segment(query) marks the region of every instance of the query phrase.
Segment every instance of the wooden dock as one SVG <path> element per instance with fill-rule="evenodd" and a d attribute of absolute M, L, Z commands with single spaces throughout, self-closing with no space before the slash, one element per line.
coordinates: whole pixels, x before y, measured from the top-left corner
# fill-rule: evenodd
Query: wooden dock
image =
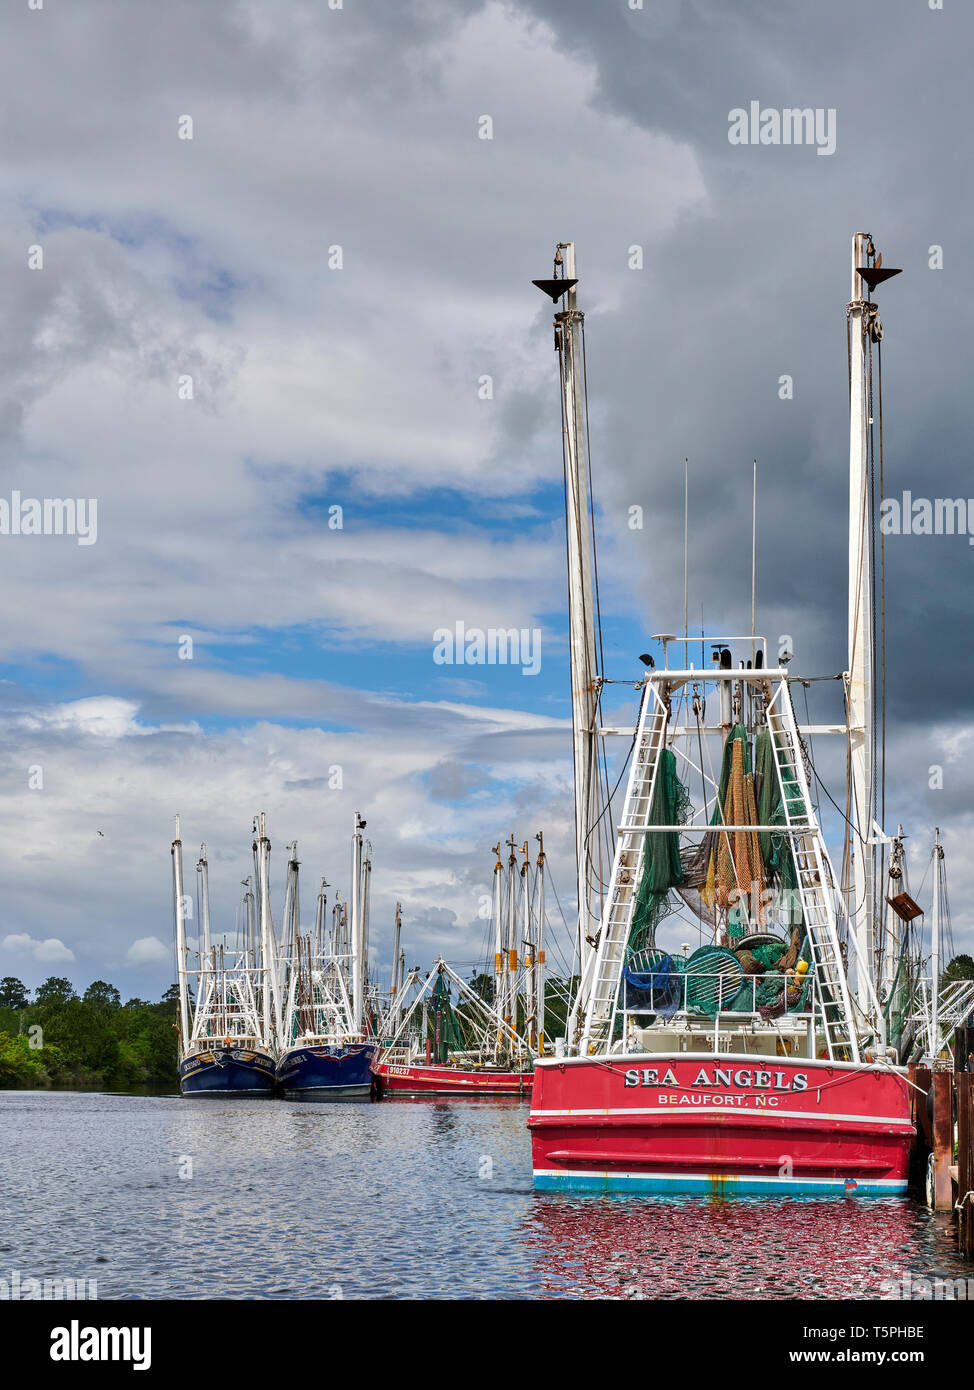
<path fill-rule="evenodd" d="M 935 1063 L 933 1067 L 911 1066 L 910 1077 L 913 1087 L 914 1118 L 918 1135 L 917 1160 L 913 1179 L 926 1189 L 928 1203 L 937 1211 L 951 1211 L 955 1214 L 958 1250 L 974 1259 L 974 1027 L 958 1027 L 954 1036 L 954 1060 Z"/>

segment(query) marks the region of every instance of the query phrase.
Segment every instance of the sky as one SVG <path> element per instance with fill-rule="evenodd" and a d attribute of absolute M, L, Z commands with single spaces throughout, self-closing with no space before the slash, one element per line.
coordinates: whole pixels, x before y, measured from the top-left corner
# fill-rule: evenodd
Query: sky
<path fill-rule="evenodd" d="M 901 276 L 882 289 L 886 495 L 934 499 L 970 495 L 971 208 L 966 95 L 974 19 L 957 0 L 798 3 L 698 0 L 341 0 L 15 1 L 0 16 L 5 161 L 0 168 L 0 497 L 96 499 L 92 535 L 0 534 L 0 975 L 112 980 L 124 996 L 157 997 L 173 977 L 170 843 L 180 814 L 188 879 L 206 841 L 215 931 L 233 932 L 255 812 L 267 812 L 277 912 L 283 900 L 286 843 L 298 840 L 306 916 L 320 876 L 346 894 L 353 813 L 364 815 L 373 851 L 373 962 L 388 974 L 394 904 L 401 901 L 409 964 L 478 959 L 495 842 L 544 834 L 552 883 L 569 917 L 574 875 L 560 431 L 550 305 L 530 283 L 549 274 L 555 243 L 574 240 L 586 334 L 606 675 L 638 680 L 638 654 L 682 619 L 683 458 L 689 458 L 690 615 L 712 627 L 749 628 L 752 460 L 758 459 L 758 631 L 794 639 L 794 672 L 831 675 L 844 669 L 848 469 L 845 323 L 852 233 L 866 230 Z M 965 535 L 888 535 L 888 829 L 904 822 L 914 886 L 922 882 L 934 825 L 944 832 L 956 945 L 974 948 L 972 835 L 974 663 L 969 612 L 974 553 Z M 541 669 L 438 664 L 433 633 L 456 625 L 541 630 Z M 811 107 L 832 123 L 835 147 L 730 142 L 733 111 Z"/>

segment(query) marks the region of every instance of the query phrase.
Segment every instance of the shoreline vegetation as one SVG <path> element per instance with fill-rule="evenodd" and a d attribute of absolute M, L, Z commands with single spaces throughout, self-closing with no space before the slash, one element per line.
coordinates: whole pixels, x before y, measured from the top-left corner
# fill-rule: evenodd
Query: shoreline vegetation
<path fill-rule="evenodd" d="M 178 1092 L 178 985 L 172 984 L 157 1003 L 135 998 L 123 1004 L 118 989 L 105 981 L 94 981 L 79 997 L 69 979 L 51 976 L 38 987 L 32 1001 L 27 987 L 17 977 L 0 978 L 0 1090 L 54 1090 Z M 554 1037 L 565 1033 L 570 983 L 553 978 L 554 989 L 545 1003 L 546 1036 Z M 469 984 L 489 1004 L 493 1004 L 494 980 L 486 974 L 475 975 Z"/>
<path fill-rule="evenodd" d="M 134 998 L 123 1004 L 118 989 L 103 981 L 94 981 L 79 998 L 69 980 L 52 976 L 37 988 L 32 1002 L 26 987 L 14 976 L 0 979 L 0 1090 L 60 1089 L 117 1091 L 144 1088 L 174 1090 L 177 1071 L 177 1033 L 174 1026 L 178 1004 L 177 986 L 171 986 L 157 1003 Z"/>

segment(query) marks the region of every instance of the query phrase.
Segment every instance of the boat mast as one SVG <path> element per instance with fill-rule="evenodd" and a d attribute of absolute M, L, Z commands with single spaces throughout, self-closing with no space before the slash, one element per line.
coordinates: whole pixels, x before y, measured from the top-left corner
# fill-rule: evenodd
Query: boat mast
<path fill-rule="evenodd" d="M 201 959 L 206 961 L 205 969 L 210 965 L 211 943 L 210 914 L 208 888 L 208 866 L 205 843 L 201 847 L 199 860 L 197 865 L 201 926 L 201 940 L 200 949 Z"/>
<path fill-rule="evenodd" d="M 504 967 L 505 956 L 504 952 L 503 867 L 501 856 L 501 845 L 499 841 L 493 850 L 496 857 L 493 885 L 493 913 L 495 925 L 495 975 L 494 1006 L 499 1018 L 503 1017 Z M 495 1042 L 495 1057 L 499 1056 L 502 1047 L 503 1035 L 502 1025 L 498 1023 Z"/>
<path fill-rule="evenodd" d="M 516 948 L 517 935 L 516 898 L 517 871 L 516 850 L 516 842 L 512 834 L 508 842 L 509 854 L 507 869 L 507 886 L 506 943 L 504 977 L 503 1009 L 499 1010 L 509 1031 L 513 1026 L 512 1015 L 515 1011 L 515 977 L 517 953 Z"/>
<path fill-rule="evenodd" d="M 555 255 L 555 279 L 534 282 L 556 302 L 565 294 L 565 308 L 554 315 L 555 343 L 559 356 L 564 454 L 574 772 L 577 889 L 580 961 L 583 975 L 601 912 L 594 898 L 591 869 L 593 853 L 592 836 L 597 823 L 598 760 L 596 718 L 600 686 L 593 580 L 593 551 L 583 348 L 584 314 L 577 308 L 575 253 L 574 243 L 559 243 Z"/>
<path fill-rule="evenodd" d="M 941 886 L 942 864 L 944 853 L 939 834 L 939 827 L 935 827 L 935 837 L 933 849 L 933 893 L 932 916 L 931 967 L 931 1022 L 930 1033 L 932 1054 L 931 1061 L 935 1060 L 940 1051 L 939 1016 L 940 967 L 941 951 Z"/>
<path fill-rule="evenodd" d="M 870 235 L 857 232 L 852 241 L 851 301 L 848 307 L 850 343 L 850 508 L 849 512 L 848 715 L 851 814 L 850 893 L 850 917 L 856 941 L 858 1002 L 864 1011 L 868 1009 L 868 986 L 862 976 L 867 971 L 875 971 L 875 885 L 872 847 L 874 783 L 872 719 L 873 709 L 873 642 L 871 576 L 871 524 L 867 449 L 868 429 L 866 378 L 868 339 L 866 301 L 859 271 L 865 264 Z"/>
<path fill-rule="evenodd" d="M 326 878 L 322 877 L 320 884 L 316 907 L 316 915 L 314 933 L 314 957 L 318 961 L 324 952 L 324 947 L 326 931 L 325 925 L 327 906 L 326 888 L 329 886 Z"/>
<path fill-rule="evenodd" d="M 523 897 L 522 906 L 522 940 L 523 946 L 525 995 L 523 1035 L 528 1043 L 529 1049 L 533 1050 L 535 1030 L 535 987 L 533 934 L 531 920 L 531 903 L 529 865 L 529 844 L 526 840 L 523 845 L 523 863 L 520 870 Z M 515 1001 L 515 1029 L 517 1024 Z"/>
<path fill-rule="evenodd" d="M 545 1000 L 544 902 L 544 870 L 545 858 L 542 832 L 538 832 L 536 838 L 539 843 L 536 872 L 536 938 L 535 961 L 537 1024 L 537 1055 L 544 1056 Z"/>
<path fill-rule="evenodd" d="M 311 995 L 311 961 L 302 961 L 300 930 L 299 885 L 299 862 L 297 856 L 297 842 L 293 841 L 288 847 L 288 868 L 285 915 L 282 927 L 282 938 L 289 934 L 292 954 L 291 967 L 293 983 L 289 992 L 289 999 L 297 1021 L 298 1033 L 314 1032 L 313 1019 L 309 1025 L 305 1006 Z M 289 1041 L 294 1035 L 293 1018 L 287 1018 L 285 1032 Z"/>
<path fill-rule="evenodd" d="M 276 975 L 269 879 L 269 857 L 271 846 L 265 831 L 265 815 L 262 811 L 259 815 L 259 838 L 254 846 L 256 871 L 261 963 L 261 971 L 263 979 L 262 1002 L 263 1042 L 269 1046 L 274 1032 L 274 1007 L 278 995 Z"/>
<path fill-rule="evenodd" d="M 876 956 L 877 845 L 883 837 L 881 826 L 877 835 L 874 719 L 876 706 L 872 576 L 873 566 L 870 443 L 874 421 L 870 413 L 872 392 L 871 343 L 882 340 L 882 327 L 871 294 L 876 285 L 901 272 L 882 266 L 882 255 L 877 256 L 870 234 L 856 233 L 852 241 L 851 298 L 847 307 L 849 339 L 850 391 L 850 470 L 847 721 L 849 750 L 851 844 L 850 849 L 850 919 L 856 945 L 858 1002 L 865 1013 L 870 1009 L 870 988 L 880 971 Z"/>
<path fill-rule="evenodd" d="M 176 819 L 176 836 L 171 846 L 175 919 L 177 976 L 179 992 L 181 1056 L 188 1050 L 190 1037 L 186 961 L 187 948 L 185 924 L 185 902 L 183 880 L 182 843 L 180 837 L 178 814 Z"/>
<path fill-rule="evenodd" d="M 252 968 L 256 966 L 257 941 L 256 920 L 254 898 L 251 888 L 251 880 L 249 876 L 240 882 L 244 892 L 242 896 L 242 933 L 247 964 Z"/>
<path fill-rule="evenodd" d="M 397 901 L 395 909 L 393 963 L 390 996 L 390 1015 L 395 1016 L 399 979 L 399 967 L 401 924 L 401 904 Z"/>
<path fill-rule="evenodd" d="M 361 930 L 362 954 L 363 1005 L 361 1030 L 366 1032 L 365 1025 L 368 1020 L 369 1000 L 373 996 L 370 988 L 368 950 L 370 931 L 371 881 L 372 869 L 372 845 L 367 839 L 364 844 L 363 864 L 362 909 L 362 926 Z"/>
<path fill-rule="evenodd" d="M 298 893 L 299 863 L 297 856 L 297 842 L 293 841 L 288 847 L 288 874 L 286 892 L 285 922 L 290 929 L 290 936 L 293 949 L 297 953 L 300 930 L 299 903 Z"/>
<path fill-rule="evenodd" d="M 365 1000 L 364 955 L 365 951 L 364 930 L 365 913 L 363 899 L 363 830 L 367 824 L 356 811 L 354 822 L 352 845 L 351 892 L 351 945 L 353 1029 L 358 1033 L 364 1030 L 364 1004 Z"/>

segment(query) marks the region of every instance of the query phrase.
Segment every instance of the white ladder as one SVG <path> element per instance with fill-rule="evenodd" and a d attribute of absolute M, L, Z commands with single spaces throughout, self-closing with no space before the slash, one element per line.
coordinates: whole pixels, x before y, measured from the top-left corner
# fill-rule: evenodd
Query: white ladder
<path fill-rule="evenodd" d="M 815 975 L 819 1019 L 830 1060 L 860 1061 L 858 1035 L 854 1026 L 847 978 L 841 955 L 832 893 L 833 885 L 832 869 L 819 826 L 814 816 L 804 757 L 787 682 L 782 681 L 766 709 L 787 831 L 790 850 L 794 858 L 802 910 L 809 939 L 812 969 Z"/>
<path fill-rule="evenodd" d="M 643 694 L 623 812 L 617 831 L 612 871 L 598 936 L 598 945 L 589 962 L 576 1005 L 586 1010 L 579 1052 L 585 1056 L 600 1045 L 609 1046 L 636 899 L 643 868 L 646 841 L 661 754 L 664 749 L 668 709 L 650 676 Z M 575 1036 L 575 1016 L 570 1021 L 569 1037 Z"/>

